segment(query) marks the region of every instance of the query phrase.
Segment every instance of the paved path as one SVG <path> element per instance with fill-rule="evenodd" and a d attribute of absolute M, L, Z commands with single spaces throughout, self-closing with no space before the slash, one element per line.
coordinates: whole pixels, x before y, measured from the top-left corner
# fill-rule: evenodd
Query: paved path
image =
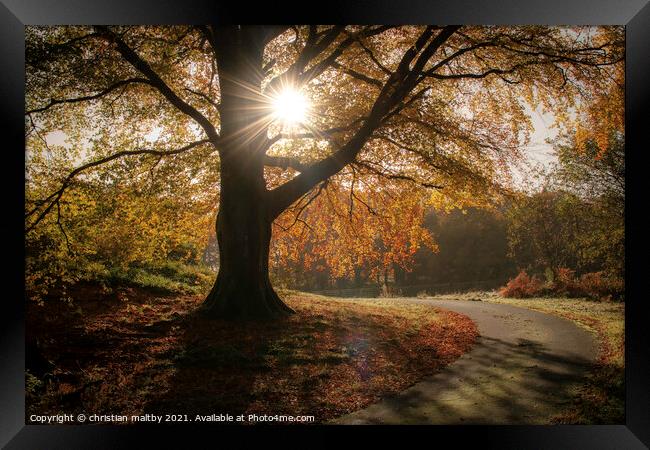
<path fill-rule="evenodd" d="M 479 327 L 480 336 L 472 350 L 438 373 L 418 383 L 397 395 L 383 400 L 366 408 L 334 420 L 333 423 L 356 424 L 543 424 L 553 415 L 561 411 L 570 399 L 570 389 L 581 381 L 597 356 L 597 346 L 593 335 L 569 321 L 555 316 L 513 306 L 476 301 L 397 299 L 393 301 L 425 302 L 469 316 Z"/>

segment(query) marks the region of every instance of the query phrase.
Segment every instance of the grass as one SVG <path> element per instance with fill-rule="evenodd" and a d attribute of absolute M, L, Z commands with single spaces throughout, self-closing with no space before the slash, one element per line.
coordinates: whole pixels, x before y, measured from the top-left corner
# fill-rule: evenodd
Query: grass
<path fill-rule="evenodd" d="M 493 292 L 472 292 L 461 294 L 453 294 L 435 297 L 449 299 L 476 300 L 513 305 L 556 315 L 571 320 L 580 326 L 594 333 L 597 337 L 599 348 L 599 358 L 586 383 L 576 391 L 573 404 L 570 408 L 552 419 L 553 423 L 564 424 L 620 424 L 625 422 L 624 409 L 625 394 L 624 379 L 625 364 L 624 359 L 625 338 L 624 329 L 624 303 L 595 301 L 586 299 L 564 298 L 529 298 L 525 299 L 503 298 Z"/>
<path fill-rule="evenodd" d="M 168 413 L 196 415 L 217 413 L 313 415 L 318 423 L 361 408 L 385 396 L 399 392 L 450 363 L 470 349 L 477 335 L 477 328 L 467 317 L 427 305 L 400 305 L 380 300 L 341 300 L 306 294 L 290 293 L 286 300 L 298 314 L 276 323 L 230 323 L 200 318 L 192 314 L 202 297 L 190 295 L 153 295 L 149 292 L 132 288 L 118 296 L 107 297 L 88 288 L 71 307 L 63 303 L 29 306 L 27 319 L 29 338 L 38 341 L 45 357 L 52 362 L 54 369 L 46 373 L 30 372 L 26 414 L 85 413 L 117 414 Z"/>
<path fill-rule="evenodd" d="M 104 282 L 110 286 L 130 286 L 145 289 L 153 293 L 184 294 L 205 294 L 214 282 L 215 274 L 213 270 L 204 266 L 190 265 L 175 261 L 167 261 L 162 263 L 142 265 L 125 268 L 119 267 L 113 267 L 101 273 L 102 276 L 92 281 Z"/>

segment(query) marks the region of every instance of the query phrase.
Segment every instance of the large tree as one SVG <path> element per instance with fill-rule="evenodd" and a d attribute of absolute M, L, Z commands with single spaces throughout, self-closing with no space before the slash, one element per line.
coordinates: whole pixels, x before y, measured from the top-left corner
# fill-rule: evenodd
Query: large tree
<path fill-rule="evenodd" d="M 617 28 L 407 26 L 203 26 L 28 27 L 27 32 L 27 87 L 26 110 L 28 201 L 26 207 L 26 232 L 31 233 L 49 214 L 59 214 L 66 191 L 97 179 L 109 184 L 119 171 L 139 176 L 142 169 L 163 170 L 171 185 L 161 191 L 172 196 L 179 174 L 187 174 L 183 186 L 209 186 L 205 179 L 219 179 L 212 193 L 219 208 L 216 223 L 220 265 L 217 279 L 202 308 L 206 313 L 221 317 L 276 317 L 291 312 L 276 294 L 269 280 L 269 252 L 273 223 L 290 210 L 298 220 L 303 209 L 335 181 L 350 191 L 350 199 L 371 208 L 354 190 L 370 193 L 382 179 L 405 187 L 407 183 L 433 190 L 432 197 L 445 205 L 489 201 L 497 190 L 508 186 L 510 162 L 520 157 L 532 125 L 524 105 L 543 106 L 565 119 L 578 98 L 608 83 L 610 69 L 623 59 L 623 29 Z M 283 121 L 274 108 L 286 95 L 306 97 L 310 105 L 308 117 Z M 67 136 L 67 145 L 55 147 L 47 135 L 57 131 Z M 178 195 L 193 198 L 204 194 L 181 189 Z M 29 186 L 45 172 L 49 181 Z"/>

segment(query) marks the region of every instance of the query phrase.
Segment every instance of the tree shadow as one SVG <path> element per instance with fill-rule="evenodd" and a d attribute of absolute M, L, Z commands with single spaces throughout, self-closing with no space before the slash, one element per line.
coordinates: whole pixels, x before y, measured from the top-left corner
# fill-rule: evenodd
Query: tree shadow
<path fill-rule="evenodd" d="M 519 339 L 515 342 L 508 342 L 500 339 L 480 337 L 471 353 L 465 355 L 441 372 L 396 395 L 385 398 L 380 403 L 341 419 L 341 423 L 372 424 L 401 423 L 422 424 L 537 424 L 547 423 L 551 416 L 570 404 L 575 387 L 584 381 L 593 363 L 588 359 L 577 355 L 561 356 L 550 352 L 540 343 L 526 339 Z"/>
<path fill-rule="evenodd" d="M 363 319 L 353 314 L 322 316 L 317 314 L 290 317 L 280 322 L 268 323 L 243 322 L 235 323 L 189 316 L 183 323 L 177 346 L 166 356 L 172 365 L 165 389 L 160 391 L 145 407 L 145 413 L 167 413 L 195 415 L 226 414 L 264 414 L 313 415 L 319 418 L 341 415 L 380 399 L 374 392 L 386 391 L 373 380 L 378 370 L 386 370 L 372 358 L 378 353 L 387 355 L 388 348 L 408 364 L 404 342 L 382 342 L 380 337 L 396 333 L 393 324 L 376 321 L 361 323 Z M 346 398 L 342 391 L 332 392 L 343 388 L 352 398 Z"/>
<path fill-rule="evenodd" d="M 259 375 L 271 370 L 268 358 L 273 342 L 282 338 L 284 320 L 273 324 L 249 322 L 235 323 L 204 318 L 193 314 L 177 322 L 176 326 L 180 328 L 175 346 L 162 356 L 168 360 L 170 365 L 168 369 L 171 375 L 163 389 L 145 405 L 144 413 L 187 414 L 193 418 L 196 414 L 207 415 L 220 413 L 235 415 L 244 413 L 247 405 L 255 400 L 253 387 Z"/>

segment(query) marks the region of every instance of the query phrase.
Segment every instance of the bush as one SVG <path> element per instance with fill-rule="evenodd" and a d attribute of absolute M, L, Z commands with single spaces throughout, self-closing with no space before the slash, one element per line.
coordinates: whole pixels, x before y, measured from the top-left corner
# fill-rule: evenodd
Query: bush
<path fill-rule="evenodd" d="M 575 298 L 584 297 L 599 300 L 624 300 L 624 281 L 617 277 L 607 276 L 605 272 L 597 272 L 587 273 L 577 278 L 574 270 L 566 268 L 557 268 L 550 277 L 547 270 L 546 276 L 547 280 L 545 284 L 534 276 L 529 276 L 525 271 L 521 271 L 515 278 L 511 280 L 498 292 L 502 297 L 525 298 L 548 295 Z"/>
<path fill-rule="evenodd" d="M 548 291 L 553 294 L 568 297 L 580 297 L 582 290 L 580 286 L 579 281 L 575 279 L 575 271 L 567 268 L 558 268 L 553 279 L 553 282 L 548 285 Z"/>
<path fill-rule="evenodd" d="M 526 298 L 542 295 L 543 290 L 543 283 L 535 276 L 529 276 L 523 269 L 515 278 L 510 280 L 499 292 L 503 297 Z"/>
<path fill-rule="evenodd" d="M 588 273 L 581 276 L 579 282 L 580 287 L 585 296 L 592 298 L 603 300 L 624 300 L 624 280 L 614 277 L 605 275 L 605 272 L 595 272 L 593 273 Z"/>

